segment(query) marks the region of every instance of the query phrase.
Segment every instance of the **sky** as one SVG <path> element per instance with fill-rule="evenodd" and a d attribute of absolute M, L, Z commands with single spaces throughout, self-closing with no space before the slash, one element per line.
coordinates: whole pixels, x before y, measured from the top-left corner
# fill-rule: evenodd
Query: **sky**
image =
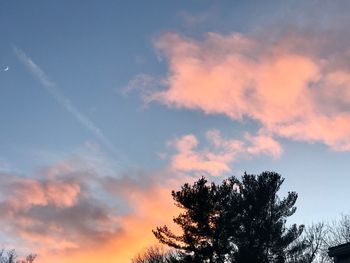
<path fill-rule="evenodd" d="M 280 195 L 293 191 L 298 192 L 297 211 L 290 219 L 290 223 L 306 224 L 333 219 L 350 212 L 346 200 L 350 199 L 348 170 L 350 157 L 350 65 L 349 2 L 332 0 L 238 1 L 181 0 L 177 1 L 67 1 L 19 1 L 1 0 L 0 7 L 0 220 L 2 226 L 0 245 L 5 248 L 16 248 L 20 255 L 35 251 L 39 256 L 37 262 L 66 263 L 92 262 L 119 263 L 129 262 L 134 255 L 156 242 L 151 230 L 166 223 L 172 226 L 172 217 L 179 212 L 171 199 L 170 192 L 186 182 L 192 182 L 202 175 L 217 183 L 232 175 L 239 177 L 245 172 L 256 174 L 266 170 L 279 172 L 285 179 Z"/>

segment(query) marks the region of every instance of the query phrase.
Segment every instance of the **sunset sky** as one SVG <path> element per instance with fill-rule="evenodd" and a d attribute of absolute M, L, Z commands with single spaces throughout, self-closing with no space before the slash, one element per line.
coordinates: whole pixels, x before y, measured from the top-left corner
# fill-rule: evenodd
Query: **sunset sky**
<path fill-rule="evenodd" d="M 297 211 L 290 222 L 307 224 L 336 218 L 350 212 L 350 173 L 350 2 L 330 0 L 243 1 L 237 0 L 217 1 L 201 0 L 117 1 L 109 0 L 59 1 L 43 0 L 29 1 L 1 0 L 0 5 L 0 157 L 0 248 L 16 248 L 19 254 L 39 253 L 37 263 L 127 263 L 138 252 L 156 242 L 151 232 L 156 226 L 171 223 L 172 216 L 177 213 L 170 196 L 170 191 L 203 175 L 217 182 L 231 175 L 241 176 L 244 172 L 256 173 L 271 169 L 286 178 L 281 194 L 292 190 L 298 192 Z"/>

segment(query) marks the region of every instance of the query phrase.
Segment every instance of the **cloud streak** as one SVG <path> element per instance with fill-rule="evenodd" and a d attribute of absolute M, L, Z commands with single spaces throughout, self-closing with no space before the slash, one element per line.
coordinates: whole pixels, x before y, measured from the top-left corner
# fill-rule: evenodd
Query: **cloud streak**
<path fill-rule="evenodd" d="M 14 50 L 15 54 L 22 64 L 26 66 L 30 71 L 40 82 L 47 92 L 66 110 L 83 126 L 93 134 L 105 147 L 116 155 L 120 156 L 120 154 L 115 147 L 98 126 L 87 116 L 75 107 L 69 99 L 60 91 L 55 82 L 53 82 L 41 68 L 26 54 L 20 49 L 15 47 Z"/>

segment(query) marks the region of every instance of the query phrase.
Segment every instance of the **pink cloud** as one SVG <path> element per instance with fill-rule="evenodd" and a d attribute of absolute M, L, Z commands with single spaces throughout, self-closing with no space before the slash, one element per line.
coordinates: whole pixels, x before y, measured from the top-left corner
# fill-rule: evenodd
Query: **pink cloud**
<path fill-rule="evenodd" d="M 66 182 L 58 181 L 51 181 L 46 184 L 46 194 L 48 198 L 49 201 L 55 204 L 59 207 L 68 207 L 74 205 L 80 192 L 80 185 L 76 183 L 72 183 L 68 184 Z"/>
<path fill-rule="evenodd" d="M 197 138 L 191 134 L 182 137 L 174 143 L 176 150 L 179 152 L 173 156 L 171 162 L 172 167 L 179 170 L 186 171 L 204 171 L 216 176 L 229 171 L 230 169 L 227 163 L 231 161 L 232 157 L 231 153 L 220 153 L 216 154 L 206 150 L 200 151 L 195 151 L 198 144 Z"/>
<path fill-rule="evenodd" d="M 16 177 L 18 176 L 11 175 L 3 184 L 3 193 L 7 195 L 7 206 L 11 208 L 8 210 L 14 211 L 26 209 L 29 209 L 35 206 L 45 206 L 52 205 L 58 207 L 68 207 L 74 205 L 80 192 L 80 186 L 75 182 L 59 180 L 41 180 Z"/>
<path fill-rule="evenodd" d="M 245 139 L 250 142 L 250 144 L 245 150 L 247 153 L 254 156 L 255 155 L 266 154 L 272 156 L 273 158 L 277 158 L 281 155 L 283 151 L 281 145 L 275 140 L 271 137 L 266 135 L 261 134 L 256 136 L 253 136 L 246 132 Z"/>
<path fill-rule="evenodd" d="M 39 254 L 38 263 L 44 262 L 87 263 L 102 260 L 107 263 L 118 262 L 128 262 L 132 257 L 145 248 L 157 242 L 152 233 L 152 229 L 159 225 L 171 224 L 172 215 L 177 211 L 170 194 L 172 189 L 178 189 L 180 182 L 177 175 L 172 171 L 133 172 L 117 173 L 112 174 L 105 166 L 110 162 L 97 152 L 93 159 L 96 165 L 91 166 L 91 158 L 74 156 L 42 169 L 37 173 L 27 177 L 16 174 L 0 174 L 0 223 L 4 226 L 3 234 L 8 240 L 7 245 L 16 247 L 19 253 L 26 251 L 34 252 Z M 164 217 L 165 212 L 168 216 Z"/>
<path fill-rule="evenodd" d="M 350 71 L 343 58 L 337 54 L 343 50 L 331 50 L 336 40 L 330 36 L 326 39 L 327 35 L 307 34 L 292 32 L 287 35 L 273 36 L 266 35 L 257 37 L 244 35 L 236 33 L 228 34 L 209 33 L 202 39 L 187 38 L 179 34 L 173 33 L 166 33 L 155 41 L 155 48 L 166 58 L 168 65 L 168 74 L 160 81 L 162 89 L 148 91 L 145 101 L 157 101 L 171 107 L 184 108 L 202 111 L 207 114 L 223 114 L 236 121 L 248 118 L 257 121 L 261 126 L 263 133 L 285 137 L 289 139 L 323 143 L 335 150 L 350 151 L 350 95 L 349 91 Z M 228 169 L 223 165 L 219 165 L 217 170 L 223 170 Z M 345 56 L 350 53 L 348 49 L 343 52 Z M 310 42 L 315 46 L 310 48 Z"/>
<path fill-rule="evenodd" d="M 42 255 L 59 253 L 84 247 L 91 246 L 108 238 L 119 231 L 118 226 L 113 219 L 113 215 L 107 208 L 106 204 L 95 198 L 91 187 L 96 179 L 73 164 L 70 159 L 66 161 L 50 166 L 33 176 L 25 177 L 15 174 L 0 174 L 1 179 L 0 188 L 0 222 L 7 227 L 3 232 L 10 240 L 14 238 L 20 246 L 19 250 L 24 248 Z M 44 262 L 39 257 L 39 262 Z"/>
<path fill-rule="evenodd" d="M 71 243 L 67 240 L 61 241 L 60 245 L 71 246 L 67 251 L 63 250 L 57 250 L 55 254 L 51 251 L 44 250 L 39 263 L 49 260 L 54 263 L 63 262 L 69 263 L 78 262 L 88 263 L 103 259 L 106 263 L 119 262 L 129 262 L 137 253 L 154 244 L 158 244 L 151 231 L 155 226 L 166 224 L 173 225 L 172 216 L 179 212 L 178 208 L 173 205 L 173 201 L 170 194 L 172 189 L 177 189 L 181 183 L 178 177 L 168 177 L 175 174 L 170 171 L 161 171 L 163 172 L 141 173 L 133 175 L 137 178 L 132 178 L 131 174 L 119 177 L 102 177 L 99 181 L 107 192 L 113 196 L 109 201 L 118 200 L 123 202 L 128 208 L 126 212 L 108 211 L 110 215 L 114 214 L 112 224 L 120 227 L 120 231 L 111 233 L 103 242 L 95 242 L 89 247 L 84 246 L 84 240 L 79 240 L 80 242 Z M 47 246 L 50 247 L 51 241 L 48 236 Z M 168 216 L 164 217 L 165 212 Z M 52 259 L 53 255 L 57 256 Z"/>
<path fill-rule="evenodd" d="M 269 136 L 261 134 L 254 136 L 246 132 L 244 140 L 224 139 L 218 130 L 211 130 L 206 133 L 207 142 L 210 145 L 206 148 L 199 148 L 199 143 L 197 138 L 192 134 L 185 135 L 177 139 L 170 143 L 176 150 L 176 152 L 171 158 L 171 166 L 176 170 L 188 172 L 203 172 L 214 176 L 218 176 L 231 171 L 230 164 L 240 159 L 254 156 L 262 154 L 266 154 L 276 158 L 282 154 L 282 149 L 279 143 Z"/>

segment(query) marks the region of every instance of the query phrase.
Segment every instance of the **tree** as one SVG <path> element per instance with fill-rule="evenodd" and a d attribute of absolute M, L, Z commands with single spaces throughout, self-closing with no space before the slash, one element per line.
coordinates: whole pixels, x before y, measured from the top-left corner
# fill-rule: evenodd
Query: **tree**
<path fill-rule="evenodd" d="M 174 222 L 182 228 L 182 234 L 178 235 L 174 233 L 166 226 L 159 227 L 152 232 L 160 242 L 183 252 L 183 262 L 208 262 L 267 263 L 281 263 L 286 262 L 288 254 L 292 253 L 289 246 L 302 234 L 303 226 L 292 225 L 290 228 L 286 227 L 286 219 L 296 211 L 295 204 L 298 195 L 294 192 L 289 192 L 285 198 L 280 199 L 277 194 L 284 180 L 279 174 L 272 172 L 264 172 L 259 175 L 244 174 L 241 181 L 234 176 L 227 179 L 220 184 L 210 183 L 203 177 L 192 185 L 188 184 L 183 185 L 180 191 L 172 191 L 172 196 L 177 206 L 184 211 L 174 218 Z"/>
<path fill-rule="evenodd" d="M 329 227 L 329 233 L 326 241 L 328 246 L 336 246 L 341 244 L 350 242 L 350 215 L 345 215 L 343 214 L 339 219 L 332 222 Z"/>
<path fill-rule="evenodd" d="M 149 248 L 145 251 L 136 256 L 132 261 L 132 263 L 174 263 L 178 262 L 176 253 L 172 251 L 166 251 L 160 247 L 156 246 L 154 246 Z"/>
<path fill-rule="evenodd" d="M 350 215 L 346 215 L 342 214 L 339 220 L 334 220 L 330 223 L 327 224 L 327 227 L 326 232 L 324 238 L 323 246 L 319 252 L 318 258 L 319 259 L 314 262 L 321 263 L 329 263 L 333 262 L 333 259 L 328 256 L 328 251 L 329 247 L 331 247 L 339 245 L 350 242 Z"/>
<path fill-rule="evenodd" d="M 289 262 L 292 263 L 310 263 L 315 262 L 322 263 L 331 262 L 329 257 L 327 253 L 328 249 L 326 242 L 327 235 L 329 234 L 329 229 L 328 225 L 323 222 L 319 223 L 313 224 L 305 229 L 303 235 L 292 245 L 297 248 L 297 252 L 290 255 Z"/>
<path fill-rule="evenodd" d="M 15 251 L 16 250 L 8 250 L 10 251 L 1 250 L 0 253 L 0 263 L 33 263 L 36 257 L 36 255 L 34 254 L 29 254 L 26 258 L 21 260 L 17 260 L 17 255 Z"/>
<path fill-rule="evenodd" d="M 289 258 L 289 263 L 332 263 L 333 259 L 328 256 L 329 247 L 335 246 L 350 242 L 350 215 L 342 215 L 339 220 L 334 220 L 330 223 L 328 222 L 324 223 L 324 222 L 313 224 L 307 228 L 305 230 L 302 236 L 293 244 L 297 247 L 303 247 L 298 254 L 295 254 Z"/>

